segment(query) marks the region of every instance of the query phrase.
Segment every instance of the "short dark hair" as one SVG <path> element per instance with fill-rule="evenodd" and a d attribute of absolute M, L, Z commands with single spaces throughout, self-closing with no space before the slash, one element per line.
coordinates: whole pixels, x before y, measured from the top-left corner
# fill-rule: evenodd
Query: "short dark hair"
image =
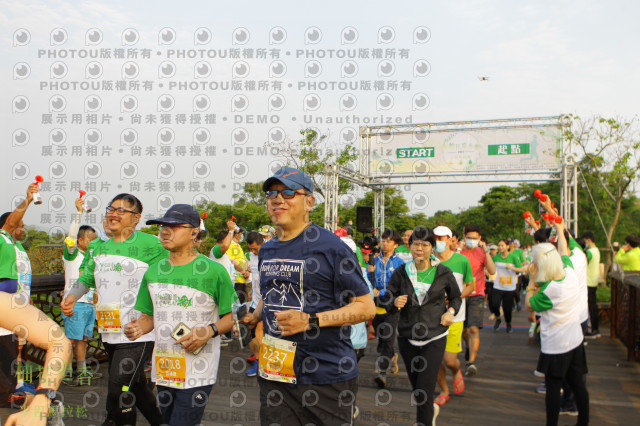
<path fill-rule="evenodd" d="M 113 198 L 109 204 L 109 206 L 114 202 L 118 200 L 125 200 L 128 204 L 132 206 L 134 213 L 141 214 L 143 210 L 143 206 L 141 202 L 138 198 L 131 194 L 125 193 L 120 193 Z"/>
<path fill-rule="evenodd" d="M 428 241 L 432 246 L 436 246 L 436 238 L 434 233 L 432 229 L 424 226 L 418 226 L 414 229 L 409 241 L 411 245 L 414 240 L 423 241 Z"/>
<path fill-rule="evenodd" d="M 459 239 L 459 235 L 457 231 L 453 229 L 451 229 L 452 237 L 454 237 L 458 239 Z"/>
<path fill-rule="evenodd" d="M 92 227 L 88 225 L 83 225 L 79 228 L 77 237 L 80 238 L 85 238 L 87 232 L 91 232 L 96 233 L 96 230 Z"/>
<path fill-rule="evenodd" d="M 470 232 L 476 232 L 482 236 L 480 227 L 476 224 L 469 224 L 465 226 L 463 232 L 465 235 Z"/>
<path fill-rule="evenodd" d="M 6 221 L 12 212 L 4 212 L 0 217 L 0 229 L 3 227 L 6 222 Z"/>
<path fill-rule="evenodd" d="M 551 230 L 551 228 L 540 228 L 534 233 L 533 237 L 535 242 L 537 243 L 541 243 L 548 242 L 550 236 Z"/>
<path fill-rule="evenodd" d="M 381 234 L 381 239 L 389 239 L 393 241 L 398 245 L 402 244 L 402 239 L 397 231 L 396 231 L 392 229 L 387 229 Z"/>
<path fill-rule="evenodd" d="M 591 231 L 585 231 L 581 236 L 581 238 L 586 239 L 588 239 L 594 242 L 595 242 L 595 236 L 593 232 Z"/>
<path fill-rule="evenodd" d="M 230 231 L 220 231 L 217 236 L 216 241 L 218 243 L 225 239 L 229 232 Z"/>
<path fill-rule="evenodd" d="M 258 232 L 256 231 L 252 231 L 247 235 L 246 240 L 247 244 L 256 244 L 261 245 L 264 243 L 264 239 L 262 235 Z"/>
<path fill-rule="evenodd" d="M 509 238 L 503 238 L 498 240 L 498 243 L 503 242 L 508 246 L 510 244 L 509 242 Z"/>
<path fill-rule="evenodd" d="M 639 238 L 635 235 L 627 235 L 629 236 L 625 237 L 625 242 L 629 244 L 632 248 L 635 248 L 639 246 L 640 244 L 640 238 Z"/>

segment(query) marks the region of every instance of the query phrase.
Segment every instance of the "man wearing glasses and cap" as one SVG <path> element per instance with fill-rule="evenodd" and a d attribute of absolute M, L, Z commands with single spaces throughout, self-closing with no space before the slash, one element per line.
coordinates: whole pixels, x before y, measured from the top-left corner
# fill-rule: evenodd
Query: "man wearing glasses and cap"
<path fill-rule="evenodd" d="M 132 342 L 155 329 L 154 367 L 151 378 L 156 383 L 164 423 L 174 426 L 200 424 L 212 388 L 216 381 L 220 351 L 220 334 L 231 330 L 233 323 L 231 307 L 237 297 L 228 274 L 223 266 L 201 254 L 195 248 L 200 226 L 200 215 L 191 205 L 177 204 L 168 209 L 163 218 L 146 221 L 147 225 L 161 225 L 159 237 L 163 247 L 170 252 L 169 258 L 150 265 L 142 280 L 135 307 L 143 315 L 125 325 L 124 332 Z"/>
<path fill-rule="evenodd" d="M 264 182 L 263 189 L 267 196 L 267 211 L 277 230 L 277 237 L 263 244 L 259 253 L 260 283 L 261 300 L 256 311 L 243 319 L 244 323 L 254 324 L 264 319 L 264 338 L 261 345 L 259 360 L 260 412 L 261 424 L 307 424 L 340 425 L 353 422 L 358 372 L 355 352 L 350 340 L 350 327 L 342 327 L 372 319 L 375 313 L 375 307 L 355 254 L 331 232 L 310 222 L 309 214 L 315 202 L 313 182 L 303 171 L 286 166 Z"/>

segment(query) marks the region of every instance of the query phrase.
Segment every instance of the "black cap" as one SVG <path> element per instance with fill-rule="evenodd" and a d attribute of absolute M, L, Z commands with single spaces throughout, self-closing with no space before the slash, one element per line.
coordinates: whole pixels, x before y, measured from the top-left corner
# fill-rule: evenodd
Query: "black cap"
<path fill-rule="evenodd" d="M 175 204 L 168 209 L 163 217 L 158 219 L 154 219 L 146 221 L 147 226 L 155 224 L 162 225 L 171 225 L 188 224 L 196 228 L 200 228 L 200 216 L 196 209 L 192 206 L 187 204 Z"/>

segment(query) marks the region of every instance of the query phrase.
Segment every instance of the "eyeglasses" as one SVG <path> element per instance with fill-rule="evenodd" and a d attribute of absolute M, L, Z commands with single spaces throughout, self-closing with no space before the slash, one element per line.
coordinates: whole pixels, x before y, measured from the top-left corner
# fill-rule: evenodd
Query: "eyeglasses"
<path fill-rule="evenodd" d="M 267 191 L 265 192 L 267 199 L 276 199 L 279 193 L 280 194 L 281 194 L 283 199 L 291 199 L 295 197 L 297 195 L 306 195 L 308 194 L 302 192 L 298 192 L 294 190 L 286 189 L 282 189 L 284 190 L 275 190 Z"/>
<path fill-rule="evenodd" d="M 178 228 L 195 229 L 195 227 L 187 225 L 188 226 L 169 224 L 164 224 L 159 226 L 162 229 L 168 228 L 169 229 Z"/>
<path fill-rule="evenodd" d="M 425 249 L 431 247 L 431 243 L 427 242 L 421 242 L 415 241 L 411 243 L 411 245 L 416 247 L 417 248 L 421 248 Z"/>
<path fill-rule="evenodd" d="M 121 207 L 115 208 L 109 206 L 105 209 L 107 214 L 111 213 L 115 213 L 120 216 L 124 215 L 126 213 L 139 214 L 136 212 L 131 210 L 125 209 Z"/>

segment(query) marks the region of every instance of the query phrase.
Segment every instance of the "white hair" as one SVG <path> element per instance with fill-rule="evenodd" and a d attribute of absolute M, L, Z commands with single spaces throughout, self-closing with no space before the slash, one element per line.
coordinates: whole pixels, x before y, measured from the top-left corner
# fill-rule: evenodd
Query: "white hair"
<path fill-rule="evenodd" d="M 549 243 L 541 243 L 533 246 L 531 257 L 537 268 L 537 273 L 533 280 L 536 282 L 546 282 L 565 276 L 563 260 L 553 244 Z"/>

